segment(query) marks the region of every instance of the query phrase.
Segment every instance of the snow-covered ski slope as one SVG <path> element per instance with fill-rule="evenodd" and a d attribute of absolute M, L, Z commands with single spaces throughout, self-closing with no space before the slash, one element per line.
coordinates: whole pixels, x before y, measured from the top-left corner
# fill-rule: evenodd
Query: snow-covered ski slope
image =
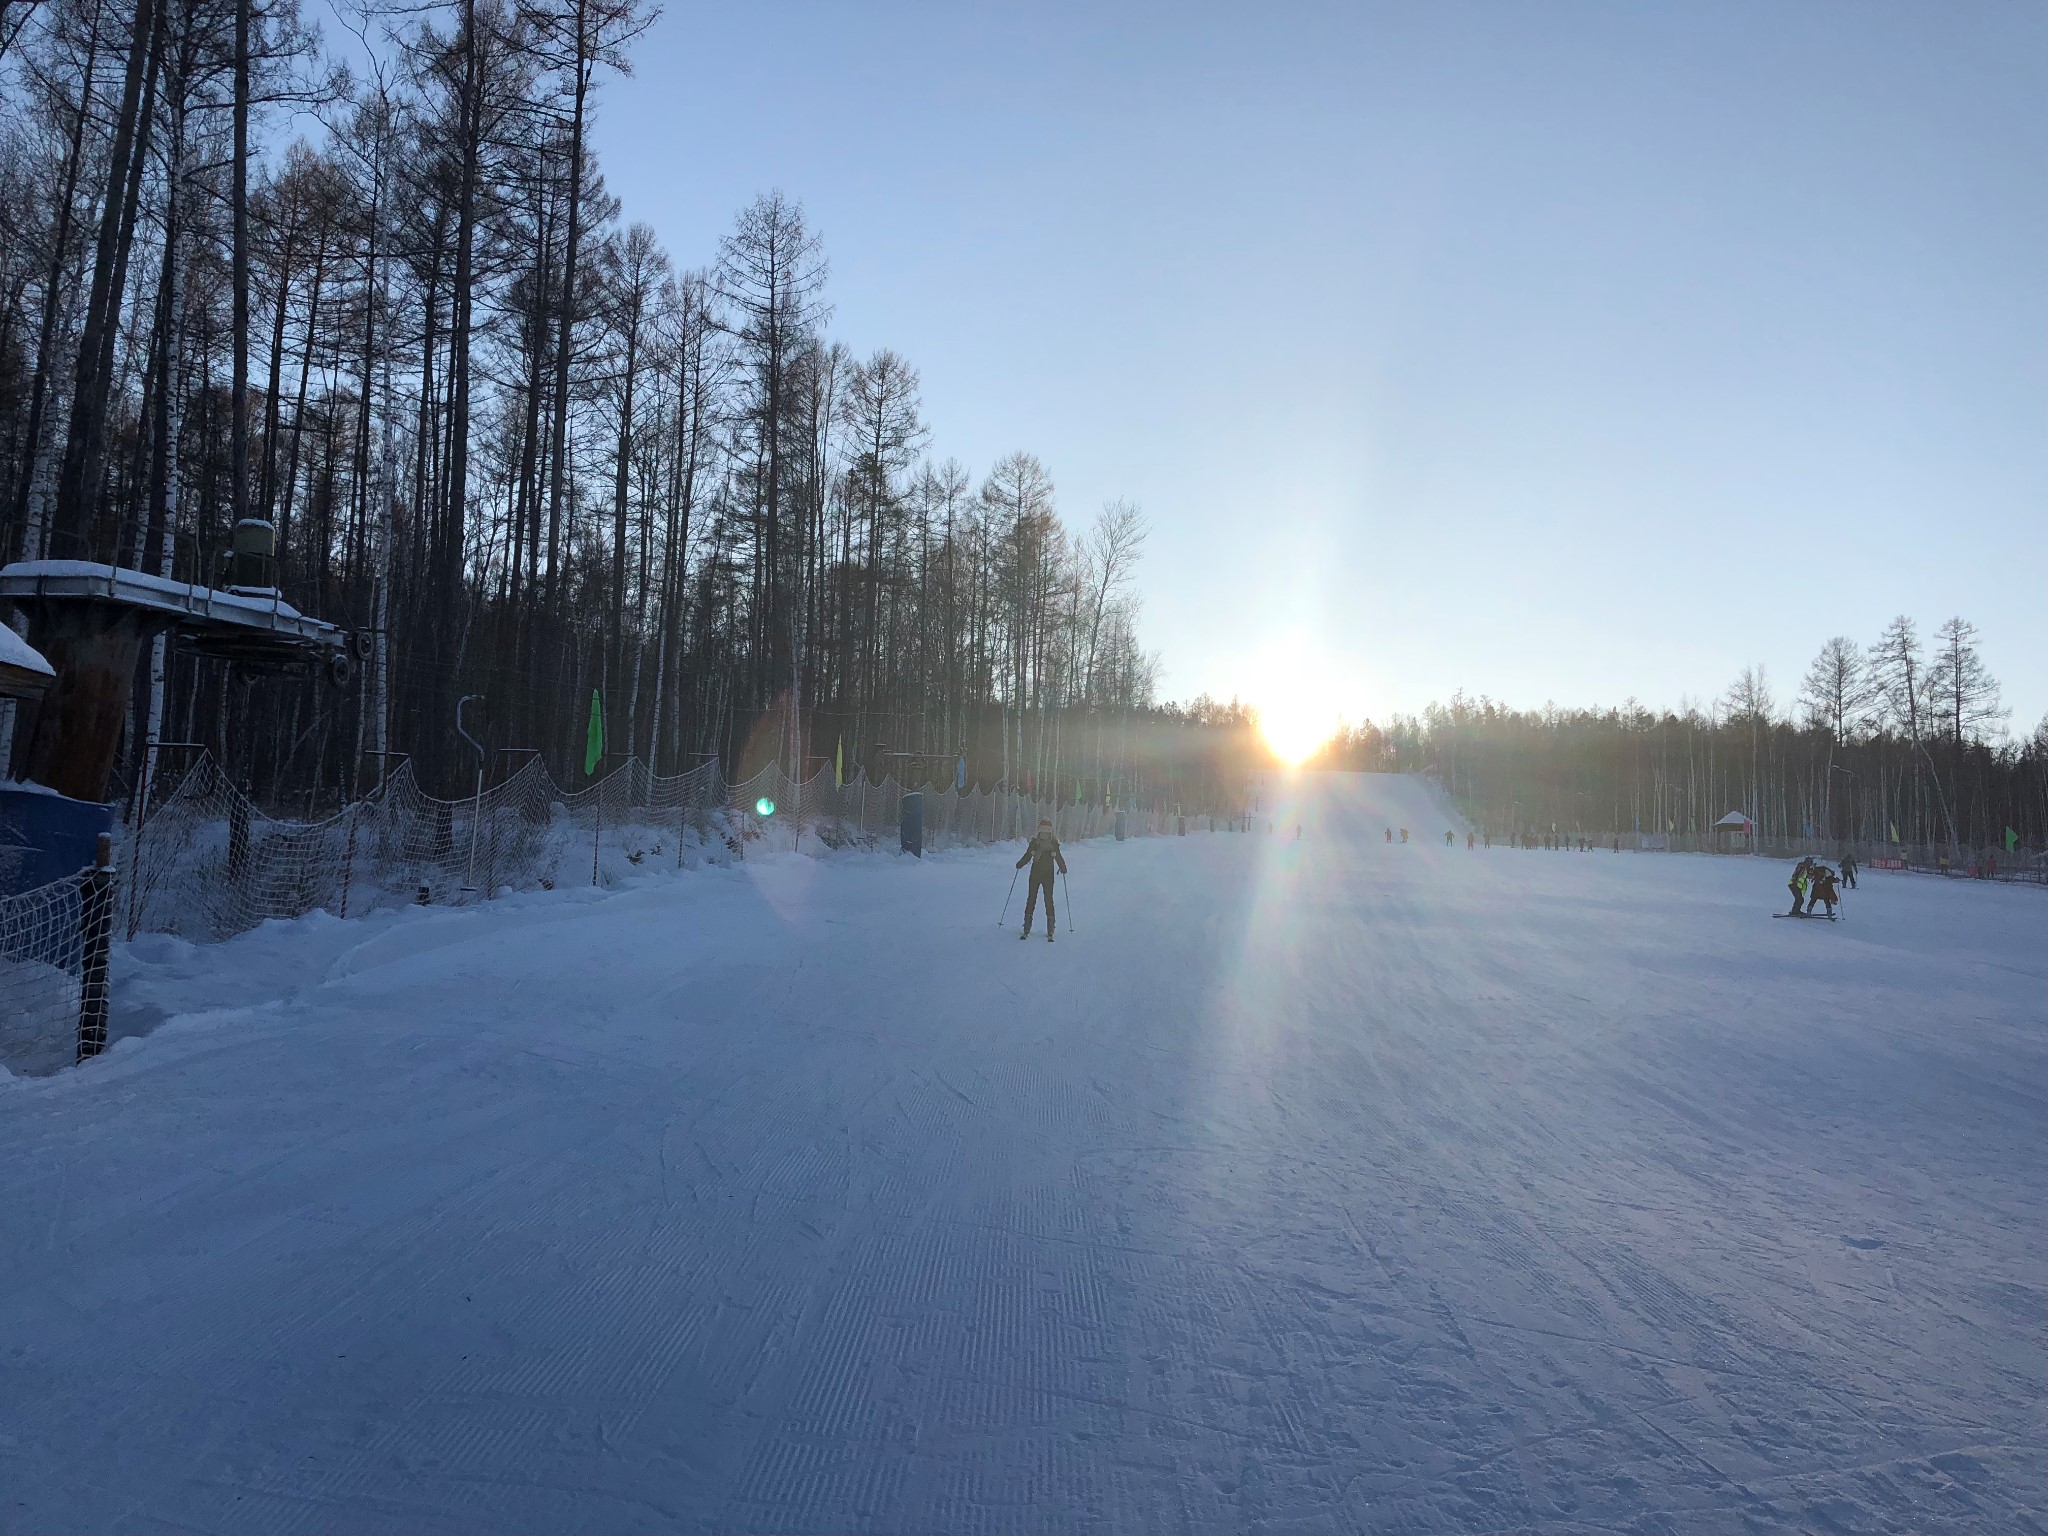
<path fill-rule="evenodd" d="M 1301 837 L 1222 834 L 1070 848 L 1075 922 L 1052 948 L 995 925 L 1015 852 L 767 863 L 586 893 L 260 931 L 212 952 L 165 946 L 128 992 L 175 1011 L 228 986 L 245 1006 L 174 1021 L 79 1072 L 0 1086 L 0 1525 L 7 1533 L 1126 1532 L 2030 1532 L 2048 1515 L 2048 895 L 1904 876 L 1868 876 L 1838 925 L 1773 922 L 1785 868 L 1755 860 L 1445 848 L 1440 823 L 1389 849 L 1374 800 L 1414 786 L 1307 787 Z"/>
<path fill-rule="evenodd" d="M 1403 829 L 1409 831 L 1411 843 L 1433 841 L 1440 845 L 1447 829 L 1461 839 L 1471 828 L 1434 783 L 1415 775 L 1294 773 L 1275 775 L 1258 785 L 1258 810 L 1278 835 L 1344 842 L 1374 840 L 1384 843 L 1390 831 L 1397 842 Z"/>

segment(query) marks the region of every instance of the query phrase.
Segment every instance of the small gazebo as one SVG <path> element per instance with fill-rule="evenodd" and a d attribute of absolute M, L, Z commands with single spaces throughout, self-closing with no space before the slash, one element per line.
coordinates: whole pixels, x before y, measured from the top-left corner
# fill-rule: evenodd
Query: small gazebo
<path fill-rule="evenodd" d="M 1752 851 L 1754 844 L 1754 825 L 1750 818 L 1740 811 L 1731 811 L 1713 825 L 1721 851 L 1735 853 Z"/>

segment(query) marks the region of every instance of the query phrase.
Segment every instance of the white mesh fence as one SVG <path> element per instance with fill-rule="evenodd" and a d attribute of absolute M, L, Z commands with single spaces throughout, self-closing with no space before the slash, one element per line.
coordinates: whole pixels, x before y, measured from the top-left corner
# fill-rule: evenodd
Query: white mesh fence
<path fill-rule="evenodd" d="M 106 960 L 112 920 L 112 876 L 85 871 L 38 888 L 0 898 L 0 1067 L 23 1076 L 46 1074 L 105 1047 L 106 1039 Z"/>
<path fill-rule="evenodd" d="M 226 938 L 270 919 L 291 919 L 320 908 L 343 917 L 406 903 L 467 904 L 511 890 L 600 881 L 616 865 L 668 861 L 680 867 L 691 853 L 744 857 L 750 843 L 801 847 L 808 837 L 829 848 L 894 845 L 906 788 L 894 778 L 836 784 L 829 769 L 800 782 L 773 764 L 741 782 L 728 783 L 714 761 L 682 775 L 658 776 L 635 757 L 585 788 L 564 792 L 535 757 L 477 797 L 441 801 L 422 792 L 407 763 L 373 793 L 321 821 L 280 820 L 263 814 L 207 757 L 200 757 L 127 840 L 119 918 L 126 933 L 167 932 L 198 941 Z M 1099 805 L 1065 804 L 1005 792 L 922 789 L 923 845 L 933 849 L 1023 838 L 1049 817 L 1064 841 L 1109 834 L 1117 814 Z M 1162 812 L 1127 811 L 1127 836 L 1158 835 L 1180 830 L 1180 819 Z"/>

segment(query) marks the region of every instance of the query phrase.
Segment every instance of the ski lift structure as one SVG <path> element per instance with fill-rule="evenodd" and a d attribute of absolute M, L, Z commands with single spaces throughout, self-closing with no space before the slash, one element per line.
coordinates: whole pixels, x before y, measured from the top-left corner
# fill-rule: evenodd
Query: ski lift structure
<path fill-rule="evenodd" d="M 204 586 L 102 562 L 66 559 L 27 560 L 0 567 L 0 602 L 11 602 L 28 620 L 27 644 L 46 661 L 51 673 L 40 695 L 22 705 L 16 743 L 21 778 L 77 801 L 103 804 L 108 797 L 138 666 L 148 645 L 158 634 L 173 634 L 183 648 L 255 673 L 319 675 L 340 686 L 351 677 L 350 634 L 338 626 L 304 614 L 285 601 L 276 584 L 275 529 L 262 519 L 245 519 L 234 528 L 230 549 L 221 556 L 217 586 Z"/>

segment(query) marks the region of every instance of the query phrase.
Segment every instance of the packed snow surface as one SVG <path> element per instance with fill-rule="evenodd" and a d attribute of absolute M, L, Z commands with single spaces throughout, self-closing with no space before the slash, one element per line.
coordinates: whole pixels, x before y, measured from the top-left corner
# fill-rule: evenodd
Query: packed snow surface
<path fill-rule="evenodd" d="M 490 905 L 271 927 L 219 948 L 137 945 L 123 995 L 170 1018 L 79 1071 L 0 1087 L 0 1530 L 28 1532 L 1795 1532 L 2016 1532 L 2048 1529 L 2048 894 L 1908 876 L 1867 875 L 1840 924 L 1783 922 L 1785 866 L 1761 860 L 1445 847 L 1446 814 L 1410 780 L 1308 780 L 1252 832 L 1077 846 L 1056 946 L 997 925 L 1014 849 L 937 857 L 792 858 Z"/>

